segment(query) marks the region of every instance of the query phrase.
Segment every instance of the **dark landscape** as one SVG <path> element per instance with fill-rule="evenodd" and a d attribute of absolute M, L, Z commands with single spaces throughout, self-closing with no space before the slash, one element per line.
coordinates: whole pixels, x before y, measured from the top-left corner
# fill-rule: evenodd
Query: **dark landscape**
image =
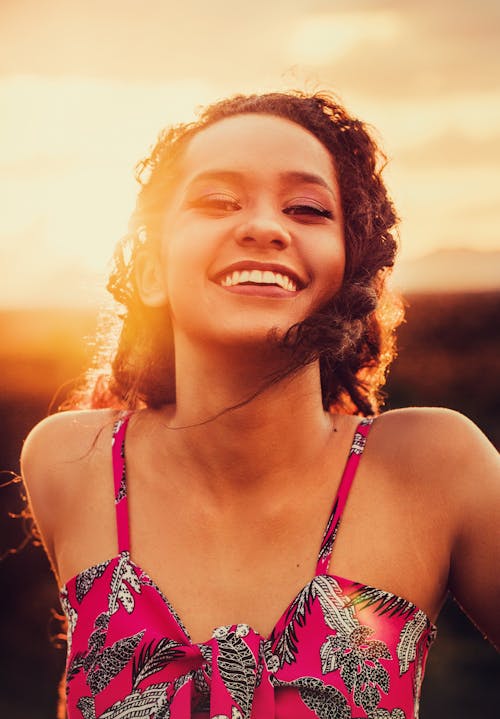
<path fill-rule="evenodd" d="M 42 550 L 26 538 L 27 525 L 16 516 L 24 509 L 19 484 L 9 482 L 11 474 L 19 471 L 18 458 L 23 438 L 34 424 L 46 415 L 57 392 L 56 406 L 64 394 L 63 385 L 79 376 L 92 355 L 84 338 L 90 338 L 95 328 L 95 318 L 87 312 L 68 310 L 19 310 L 0 313 L 0 463 L 2 487 L 0 491 L 0 629 L 0 717 L 7 719 L 55 719 L 57 686 L 64 668 L 64 643 L 58 636 L 61 628 L 56 588 Z M 407 320 L 399 332 L 400 353 L 389 376 L 387 409 L 410 405 L 447 406 L 464 413 L 477 423 L 496 446 L 500 447 L 499 363 L 500 353 L 500 292 L 471 293 L 420 294 L 408 297 Z M 499 699 L 500 658 L 450 599 L 440 615 L 438 638 L 430 654 L 421 707 L 421 719 L 476 719 L 497 716 Z"/>

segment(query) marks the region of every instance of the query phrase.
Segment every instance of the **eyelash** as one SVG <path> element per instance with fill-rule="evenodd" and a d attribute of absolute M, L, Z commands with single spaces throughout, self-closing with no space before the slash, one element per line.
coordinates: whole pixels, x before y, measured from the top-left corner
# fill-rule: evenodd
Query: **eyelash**
<path fill-rule="evenodd" d="M 211 195 L 209 196 L 203 197 L 191 203 L 191 206 L 198 208 L 208 208 L 209 210 L 222 211 L 232 211 L 241 209 L 239 204 L 235 198 L 225 195 Z"/>
<path fill-rule="evenodd" d="M 331 219 L 333 218 L 333 213 L 326 209 L 319 207 L 311 205 L 303 204 L 295 205 L 285 208 L 284 213 L 292 215 L 309 215 Z"/>
<path fill-rule="evenodd" d="M 204 208 L 216 211 L 224 212 L 239 211 L 241 207 L 236 198 L 233 198 L 226 195 L 211 195 L 202 198 L 191 203 L 191 207 Z M 292 216 L 309 216 L 329 219 L 333 219 L 333 214 L 331 211 L 319 206 L 304 203 L 288 206 L 283 210 L 284 214 Z"/>

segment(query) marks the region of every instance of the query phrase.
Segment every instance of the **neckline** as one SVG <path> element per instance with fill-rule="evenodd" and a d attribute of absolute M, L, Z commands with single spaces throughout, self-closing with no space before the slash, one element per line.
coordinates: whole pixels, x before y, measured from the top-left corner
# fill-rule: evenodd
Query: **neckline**
<path fill-rule="evenodd" d="M 337 489 L 335 493 L 317 555 L 315 575 L 326 574 L 331 562 L 332 552 L 343 513 L 358 466 L 365 449 L 365 445 L 375 417 L 370 416 L 361 418 L 355 425 L 350 445 Z M 126 443 L 126 435 L 128 424 L 133 412 L 124 412 L 118 417 L 115 423 L 112 440 L 113 477 L 115 492 L 115 500 L 116 522 L 119 554 L 127 552 L 131 558 L 130 523 L 128 501 Z"/>
<path fill-rule="evenodd" d="M 174 621 L 183 634 L 189 645 L 194 646 L 207 645 L 214 639 L 213 634 L 216 630 L 233 625 L 222 625 L 213 628 L 211 637 L 201 642 L 194 642 L 179 614 L 166 595 L 149 573 L 133 561 L 126 550 L 112 557 L 87 567 L 71 577 L 59 587 L 59 597 L 62 598 L 68 591 L 69 587 L 76 583 L 79 577 L 85 573 L 103 565 L 107 565 L 124 561 L 134 569 L 138 575 L 145 580 L 144 584 L 151 586 L 165 605 Z M 433 634 L 437 631 L 437 627 L 425 611 L 413 602 L 388 590 L 378 588 L 371 585 L 349 579 L 340 575 L 325 572 L 320 574 L 316 574 L 298 591 L 278 618 L 268 635 L 264 635 L 245 623 L 251 632 L 263 642 L 268 642 L 276 638 L 275 633 L 289 611 L 300 595 L 319 577 L 323 577 L 337 580 L 343 583 L 348 583 L 354 586 L 381 592 L 395 600 L 400 600 L 406 604 L 410 613 L 413 611 L 421 613 L 426 620 L 427 630 Z"/>

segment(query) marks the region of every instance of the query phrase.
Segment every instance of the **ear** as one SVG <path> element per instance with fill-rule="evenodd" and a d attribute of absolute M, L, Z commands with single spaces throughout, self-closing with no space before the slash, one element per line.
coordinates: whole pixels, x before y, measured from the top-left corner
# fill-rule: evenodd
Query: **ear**
<path fill-rule="evenodd" d="M 161 261 L 157 254 L 150 250 L 144 250 L 139 252 L 136 258 L 134 271 L 136 283 L 141 300 L 146 306 L 153 307 L 160 307 L 165 306 L 168 302 L 168 296 L 165 278 Z"/>

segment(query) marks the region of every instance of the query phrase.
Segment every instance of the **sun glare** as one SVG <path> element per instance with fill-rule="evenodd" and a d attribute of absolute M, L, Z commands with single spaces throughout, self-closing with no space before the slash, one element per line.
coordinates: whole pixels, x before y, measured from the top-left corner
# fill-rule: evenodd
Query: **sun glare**
<path fill-rule="evenodd" d="M 290 40 L 290 57 L 299 62 L 316 65 L 322 65 L 338 59 L 361 43 L 369 40 L 376 43 L 384 42 L 396 35 L 400 26 L 400 20 L 396 12 L 386 11 L 367 12 L 319 13 L 302 18 L 297 22 L 295 31 Z"/>

